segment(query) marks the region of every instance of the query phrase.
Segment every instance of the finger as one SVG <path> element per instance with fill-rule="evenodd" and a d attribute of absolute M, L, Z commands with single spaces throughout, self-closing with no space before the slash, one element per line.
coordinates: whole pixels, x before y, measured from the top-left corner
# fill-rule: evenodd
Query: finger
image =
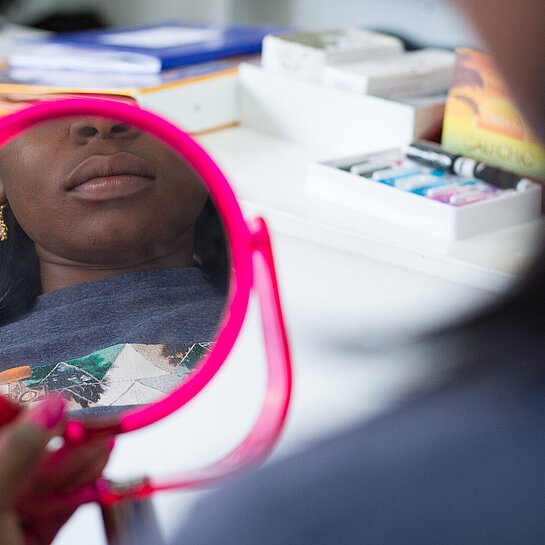
<path fill-rule="evenodd" d="M 113 447 L 114 442 L 113 438 L 108 440 L 102 440 L 90 445 L 82 445 L 67 447 L 69 460 L 70 472 L 63 471 L 62 474 L 49 464 L 42 464 L 42 467 L 29 473 L 18 488 L 14 500 L 14 504 L 19 514 L 39 529 L 44 525 L 41 521 L 49 521 L 53 524 L 59 518 L 63 520 L 67 519 L 75 509 L 74 500 L 70 498 L 70 494 L 96 482 L 101 475 Z M 56 456 L 57 462 L 63 467 L 65 460 Z M 78 461 L 75 465 L 72 460 Z"/>
<path fill-rule="evenodd" d="M 43 457 L 48 441 L 60 431 L 60 425 L 66 404 L 64 398 L 57 396 L 49 396 L 45 401 L 23 413 L 11 424 L 5 427 L 0 434 L 0 501 L 9 504 L 18 484 L 24 477 L 39 461 Z"/>
<path fill-rule="evenodd" d="M 13 512 L 5 511 L 7 512 L 0 512 L 0 527 L 2 531 L 2 544 L 19 545 L 24 545 L 18 520 L 16 516 Z"/>
<path fill-rule="evenodd" d="M 64 486 L 66 491 L 72 491 L 94 482 L 102 475 L 103 471 L 107 464 L 114 445 L 114 440 L 112 439 L 101 445 L 93 452 L 86 452 L 88 463 L 80 464 L 80 467 L 74 467 L 72 474 L 67 476 Z"/>
<path fill-rule="evenodd" d="M 51 543 L 58 532 L 70 518 L 77 508 L 73 507 L 65 510 L 60 514 L 47 514 L 44 516 L 35 516 L 27 517 L 23 519 L 25 531 L 26 545 L 42 545 Z"/>
<path fill-rule="evenodd" d="M 25 485 L 25 492 L 37 495 L 64 492 L 95 481 L 101 474 L 107 462 L 114 444 L 113 439 L 103 439 L 89 444 L 67 445 L 46 457 L 39 466 L 35 468 L 29 476 L 28 483 L 31 487 L 29 490 Z"/>

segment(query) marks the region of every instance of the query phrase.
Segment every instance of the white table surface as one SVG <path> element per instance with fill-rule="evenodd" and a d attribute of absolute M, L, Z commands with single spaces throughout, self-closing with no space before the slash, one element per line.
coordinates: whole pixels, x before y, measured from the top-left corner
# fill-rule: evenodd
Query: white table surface
<path fill-rule="evenodd" d="M 458 242 L 448 243 L 379 221 L 307 196 L 303 190 L 307 162 L 318 157 L 310 150 L 240 127 L 208 134 L 200 140 L 225 170 L 242 202 L 247 218 L 264 214 L 271 227 L 279 281 L 294 361 L 294 397 L 287 427 L 274 457 L 289 453 L 321 435 L 377 413 L 417 386 L 433 382 L 442 362 L 425 362 L 415 357 L 399 357 L 387 350 L 370 353 L 369 346 L 390 346 L 405 335 L 446 323 L 496 298 L 511 286 L 533 251 L 539 221 Z M 106 475 L 116 478 L 146 474 L 167 474 L 209 462 L 236 444 L 250 424 L 258 409 L 264 382 L 264 356 L 258 308 L 254 300 L 241 335 L 226 364 L 205 392 L 174 416 L 150 428 L 119 438 Z M 98 510 L 94 505 L 82 507 L 56 538 L 55 545 L 105 543 Z M 201 492 L 181 492 L 157 495 L 154 502 L 164 534 L 170 537 Z"/>

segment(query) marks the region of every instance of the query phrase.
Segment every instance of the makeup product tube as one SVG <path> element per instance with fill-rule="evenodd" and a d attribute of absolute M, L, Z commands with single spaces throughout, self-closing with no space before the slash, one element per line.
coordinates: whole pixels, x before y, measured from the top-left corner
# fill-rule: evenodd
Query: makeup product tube
<path fill-rule="evenodd" d="M 432 142 L 422 141 L 416 141 L 407 146 L 405 150 L 405 155 L 412 160 L 428 166 L 442 168 L 458 175 L 468 178 L 475 177 L 501 189 L 517 189 L 517 191 L 525 191 L 533 182 L 527 179 L 499 168 L 487 165 L 483 163 L 451 153 L 445 150 L 438 144 Z"/>
<path fill-rule="evenodd" d="M 530 181 L 517 175 L 507 171 L 481 163 L 472 159 L 461 157 L 457 157 L 453 163 L 453 171 L 460 176 L 475 177 L 501 189 L 515 189 L 522 191 L 527 188 Z"/>
<path fill-rule="evenodd" d="M 350 166 L 350 173 L 358 175 L 365 177 L 370 176 L 377 170 L 383 170 L 389 168 L 390 165 L 382 160 L 380 161 L 369 161 Z"/>
<path fill-rule="evenodd" d="M 375 171 L 371 176 L 373 180 L 390 185 L 394 185 L 395 181 L 399 178 L 418 175 L 420 172 L 408 167 L 403 166 L 401 167 L 397 167 L 380 170 Z"/>
<path fill-rule="evenodd" d="M 477 191 L 469 191 L 453 195 L 449 198 L 449 203 L 455 206 L 460 206 L 464 205 L 469 204 L 490 198 L 491 194 L 485 192 Z"/>
<path fill-rule="evenodd" d="M 407 191 L 412 191 L 419 188 L 429 187 L 438 183 L 442 182 L 436 177 L 424 174 L 419 174 L 414 176 L 409 177 L 405 177 L 398 179 L 394 182 L 394 186 L 399 189 Z"/>
<path fill-rule="evenodd" d="M 429 166 L 439 168 L 453 172 L 453 165 L 455 160 L 460 156 L 446 151 L 438 144 L 432 142 L 420 141 L 416 141 L 405 147 L 405 155 L 410 159 L 416 162 Z"/>

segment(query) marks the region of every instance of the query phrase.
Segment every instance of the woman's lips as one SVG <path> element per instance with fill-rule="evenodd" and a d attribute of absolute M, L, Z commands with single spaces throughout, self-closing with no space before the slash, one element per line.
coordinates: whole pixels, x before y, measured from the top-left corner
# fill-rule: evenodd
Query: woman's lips
<path fill-rule="evenodd" d="M 82 198 L 93 200 L 105 200 L 129 196 L 149 188 L 155 178 L 155 174 L 152 168 L 142 159 L 132 154 L 125 152 L 119 152 L 112 155 L 94 155 L 86 159 L 76 167 L 68 177 L 64 189 L 68 191 L 73 195 Z"/>

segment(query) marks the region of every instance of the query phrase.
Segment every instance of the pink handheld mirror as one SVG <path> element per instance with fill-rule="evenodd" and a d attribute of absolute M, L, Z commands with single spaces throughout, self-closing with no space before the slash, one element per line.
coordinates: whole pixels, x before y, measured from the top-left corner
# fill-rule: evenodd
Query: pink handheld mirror
<path fill-rule="evenodd" d="M 113 487 L 104 479 L 73 494 L 47 500 L 79 504 L 96 501 L 104 507 L 128 498 L 144 498 L 159 490 L 208 486 L 266 457 L 274 445 L 286 419 L 291 389 L 290 355 L 280 303 L 269 236 L 264 219 L 246 221 L 228 181 L 209 155 L 187 134 L 160 117 L 131 104 L 102 98 L 72 98 L 42 102 L 0 119 L 0 176 L 6 205 L 2 219 L 8 227 L 4 261 L 14 260 L 25 247 L 29 264 L 16 278 L 28 278 L 24 305 L 12 281 L 2 284 L 2 317 L 0 363 L 0 419 L 5 423 L 16 415 L 20 406 L 35 403 L 54 390 L 68 397 L 71 409 L 64 433 L 65 441 L 85 441 L 96 436 L 127 433 L 152 424 L 183 407 L 209 383 L 227 358 L 244 322 L 251 290 L 257 291 L 261 311 L 267 362 L 266 392 L 259 415 L 246 437 L 228 455 L 200 469 L 165 479 L 144 479 L 129 486 Z M 222 257 L 214 256 L 205 242 L 211 238 Z M 24 332 L 33 331 L 37 342 L 26 343 Z M 77 340 L 69 340 L 70 329 L 81 331 Z M 45 324 L 43 333 L 35 324 Z"/>

